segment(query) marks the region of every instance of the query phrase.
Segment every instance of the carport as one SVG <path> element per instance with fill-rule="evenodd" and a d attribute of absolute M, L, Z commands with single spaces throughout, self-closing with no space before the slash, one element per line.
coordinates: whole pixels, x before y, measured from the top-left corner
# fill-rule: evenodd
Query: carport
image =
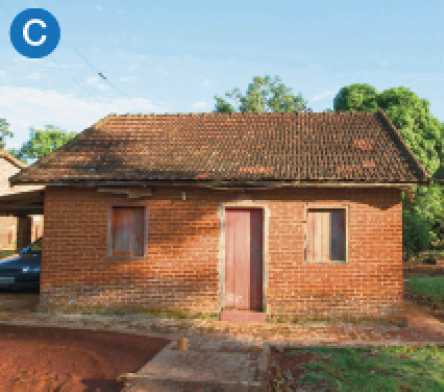
<path fill-rule="evenodd" d="M 17 249 L 22 249 L 30 244 L 32 235 L 31 230 L 32 222 L 31 215 L 44 215 L 44 199 L 45 189 L 43 186 L 41 189 L 12 193 L 0 196 L 0 216 L 12 216 L 18 218 L 17 237 Z"/>

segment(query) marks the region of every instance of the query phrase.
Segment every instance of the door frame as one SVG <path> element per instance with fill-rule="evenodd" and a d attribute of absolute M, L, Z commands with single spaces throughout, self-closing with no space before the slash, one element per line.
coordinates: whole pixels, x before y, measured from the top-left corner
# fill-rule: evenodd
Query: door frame
<path fill-rule="evenodd" d="M 267 303 L 268 275 L 269 267 L 268 232 L 270 212 L 267 204 L 263 203 L 257 203 L 251 200 L 240 200 L 240 201 L 221 203 L 218 209 L 219 215 L 221 219 L 221 228 L 219 260 L 219 297 L 218 310 L 219 314 L 223 310 L 225 295 L 225 233 L 226 211 L 228 209 L 258 209 L 262 210 L 262 245 L 263 249 L 262 256 L 262 313 L 268 313 Z"/>

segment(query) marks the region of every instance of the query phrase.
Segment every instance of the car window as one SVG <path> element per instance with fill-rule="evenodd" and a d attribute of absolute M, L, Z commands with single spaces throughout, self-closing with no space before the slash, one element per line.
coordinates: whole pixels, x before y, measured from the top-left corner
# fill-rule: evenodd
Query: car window
<path fill-rule="evenodd" d="M 28 252 L 31 253 L 37 253 L 42 252 L 42 240 L 40 239 L 38 240 L 30 246 Z"/>

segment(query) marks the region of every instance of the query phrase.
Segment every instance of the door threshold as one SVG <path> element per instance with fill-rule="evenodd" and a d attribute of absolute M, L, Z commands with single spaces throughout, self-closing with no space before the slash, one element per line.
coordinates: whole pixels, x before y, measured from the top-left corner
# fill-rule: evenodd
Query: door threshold
<path fill-rule="evenodd" d="M 220 321 L 235 321 L 256 322 L 265 322 L 267 316 L 265 312 L 260 311 L 248 310 L 223 310 L 220 314 Z"/>

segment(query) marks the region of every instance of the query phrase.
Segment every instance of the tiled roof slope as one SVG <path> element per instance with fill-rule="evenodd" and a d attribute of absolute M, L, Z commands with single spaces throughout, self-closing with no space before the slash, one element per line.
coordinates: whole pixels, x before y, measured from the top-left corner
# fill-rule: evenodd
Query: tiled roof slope
<path fill-rule="evenodd" d="M 0 156 L 16 166 L 21 169 L 27 167 L 28 165 L 22 162 L 4 150 L 0 150 Z"/>
<path fill-rule="evenodd" d="M 430 177 L 383 112 L 373 113 L 359 112 L 355 113 L 223 114 L 211 113 L 203 114 L 155 115 L 110 115 L 78 135 L 64 146 L 12 177 L 11 183 L 41 183 L 81 181 L 126 180 L 198 181 L 213 180 L 273 180 L 385 182 L 389 183 L 416 182 L 427 182 Z"/>

